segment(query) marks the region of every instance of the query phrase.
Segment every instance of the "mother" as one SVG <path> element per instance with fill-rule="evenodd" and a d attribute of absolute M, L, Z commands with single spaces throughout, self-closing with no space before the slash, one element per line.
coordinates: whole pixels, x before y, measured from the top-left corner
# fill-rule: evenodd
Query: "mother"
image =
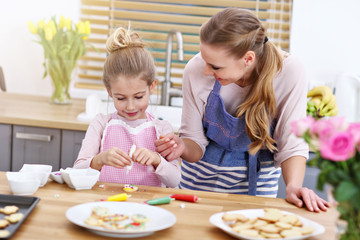
<path fill-rule="evenodd" d="M 304 203 L 310 211 L 327 210 L 328 203 L 316 195 L 312 190 L 302 187 L 309 147 L 301 140 L 292 135 L 290 131 L 290 122 L 305 117 L 307 84 L 303 67 L 296 57 L 276 48 L 272 42 L 267 39 L 265 29 L 258 18 L 248 11 L 236 8 L 228 8 L 218 13 L 202 26 L 200 34 L 200 52 L 190 60 L 185 69 L 183 83 L 183 111 L 181 128 L 178 135 L 169 134 L 155 143 L 160 154 L 170 160 L 182 156 L 182 177 L 179 188 L 276 197 L 281 167 L 286 186 L 286 200 L 302 208 Z"/>

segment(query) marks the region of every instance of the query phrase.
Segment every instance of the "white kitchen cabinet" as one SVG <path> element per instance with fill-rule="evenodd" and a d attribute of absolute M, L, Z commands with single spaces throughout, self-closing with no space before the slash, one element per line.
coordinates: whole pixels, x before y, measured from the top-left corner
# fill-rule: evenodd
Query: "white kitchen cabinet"
<path fill-rule="evenodd" d="M 12 125 L 4 124 L 0 124 L 0 171 L 9 171 L 11 168 L 11 145 L 12 129 Z"/>

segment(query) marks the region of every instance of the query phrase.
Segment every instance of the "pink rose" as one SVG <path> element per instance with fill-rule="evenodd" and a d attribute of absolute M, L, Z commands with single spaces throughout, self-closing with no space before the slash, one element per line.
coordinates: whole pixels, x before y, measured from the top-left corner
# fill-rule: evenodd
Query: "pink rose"
<path fill-rule="evenodd" d="M 304 135 L 309 129 L 310 131 L 311 126 L 314 124 L 315 120 L 313 117 L 307 116 L 307 117 L 300 120 L 294 121 L 290 123 L 291 131 L 292 132 L 298 137 L 300 137 Z"/>
<path fill-rule="evenodd" d="M 354 123 L 350 123 L 348 129 L 348 130 L 352 135 L 356 144 L 360 145 L 360 123 L 358 122 Z"/>
<path fill-rule="evenodd" d="M 311 135 L 315 138 L 317 137 L 321 139 L 325 139 L 329 138 L 336 129 L 334 129 L 333 125 L 329 123 L 330 122 L 326 119 L 318 119 L 312 126 L 310 132 Z"/>
<path fill-rule="evenodd" d="M 355 145 L 353 137 L 350 132 L 346 131 L 342 131 L 344 132 L 334 132 L 326 139 L 321 139 L 320 153 L 323 158 L 328 159 L 334 161 L 345 161 L 355 155 Z"/>
<path fill-rule="evenodd" d="M 346 121 L 345 117 L 343 116 L 333 116 L 335 117 L 331 117 L 327 120 L 333 127 L 333 128 L 339 131 L 345 131 L 348 127 L 349 124 Z"/>

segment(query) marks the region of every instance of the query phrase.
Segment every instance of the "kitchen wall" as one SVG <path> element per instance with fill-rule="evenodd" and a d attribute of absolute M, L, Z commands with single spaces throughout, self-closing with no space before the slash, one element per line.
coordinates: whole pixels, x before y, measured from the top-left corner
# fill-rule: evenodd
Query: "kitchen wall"
<path fill-rule="evenodd" d="M 335 94 L 339 111 L 338 116 L 345 116 L 347 121 L 352 122 L 360 122 L 360 24 L 360 0 L 294 0 L 293 11 L 293 21 L 291 31 L 291 53 L 298 56 L 302 61 L 306 67 L 309 83 L 309 88 L 319 85 L 325 84 L 331 87 L 335 87 Z"/>
<path fill-rule="evenodd" d="M 28 31 L 27 22 L 30 20 L 36 23 L 43 18 L 48 20 L 55 15 L 63 15 L 68 17 L 77 22 L 79 18 L 79 12 L 80 0 L 12 0 L 10 1 L 0 1 L 0 66 L 2 66 L 4 73 L 8 92 L 49 96 L 52 92 L 52 87 L 50 79 L 43 79 L 44 69 L 42 65 L 43 61 L 43 53 L 42 46 L 33 41 L 38 39 Z"/>
<path fill-rule="evenodd" d="M 342 72 L 353 72 L 360 75 L 360 62 L 359 58 L 360 50 L 360 13 L 360 0 L 294 0 L 293 18 L 291 38 L 291 52 L 301 58 L 307 70 L 310 81 L 333 82 L 338 74 Z M 48 19 L 54 15 L 65 15 L 76 21 L 79 19 L 80 0 L 14 0 L 0 2 L 0 63 L 4 71 L 8 92 L 50 96 L 52 87 L 50 79 L 41 79 L 44 71 L 42 64 L 43 59 L 41 46 L 32 41 L 37 37 L 29 32 L 26 25 L 29 20 L 36 22 L 43 18 Z"/>
<path fill-rule="evenodd" d="M 307 70 L 309 81 L 322 81 L 331 83 L 335 80 L 337 75 L 344 72 L 351 72 L 360 75 L 360 0 L 294 0 L 293 9 L 293 19 L 291 31 L 291 52 L 301 58 Z"/>

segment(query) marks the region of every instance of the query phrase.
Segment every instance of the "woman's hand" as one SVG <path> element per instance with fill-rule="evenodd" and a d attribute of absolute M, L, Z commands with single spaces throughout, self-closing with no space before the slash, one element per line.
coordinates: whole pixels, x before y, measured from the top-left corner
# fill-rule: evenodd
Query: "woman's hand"
<path fill-rule="evenodd" d="M 107 165 L 112 166 L 118 168 L 123 168 L 128 165 L 131 165 L 131 160 L 128 154 L 117 148 L 114 147 L 110 149 L 102 152 L 95 156 L 92 160 L 90 167 L 99 170 L 101 169 L 103 165 Z"/>
<path fill-rule="evenodd" d="M 155 169 L 160 163 L 161 161 L 161 158 L 159 154 L 148 149 L 144 148 L 139 148 L 137 149 L 136 149 L 132 156 L 133 161 L 139 163 L 143 165 L 153 165 Z"/>
<path fill-rule="evenodd" d="M 330 207 L 329 203 L 321 198 L 312 190 L 305 187 L 294 187 L 290 185 L 286 187 L 286 200 L 291 203 L 299 207 L 303 207 L 304 204 L 309 211 L 314 212 L 312 211 L 318 212 L 323 211 L 327 211 L 327 208 Z"/>
<path fill-rule="evenodd" d="M 163 157 L 169 161 L 177 159 L 182 155 L 185 149 L 185 146 L 183 140 L 178 136 L 172 133 L 170 133 L 163 136 L 162 135 L 159 139 L 155 141 L 156 151 Z"/>

